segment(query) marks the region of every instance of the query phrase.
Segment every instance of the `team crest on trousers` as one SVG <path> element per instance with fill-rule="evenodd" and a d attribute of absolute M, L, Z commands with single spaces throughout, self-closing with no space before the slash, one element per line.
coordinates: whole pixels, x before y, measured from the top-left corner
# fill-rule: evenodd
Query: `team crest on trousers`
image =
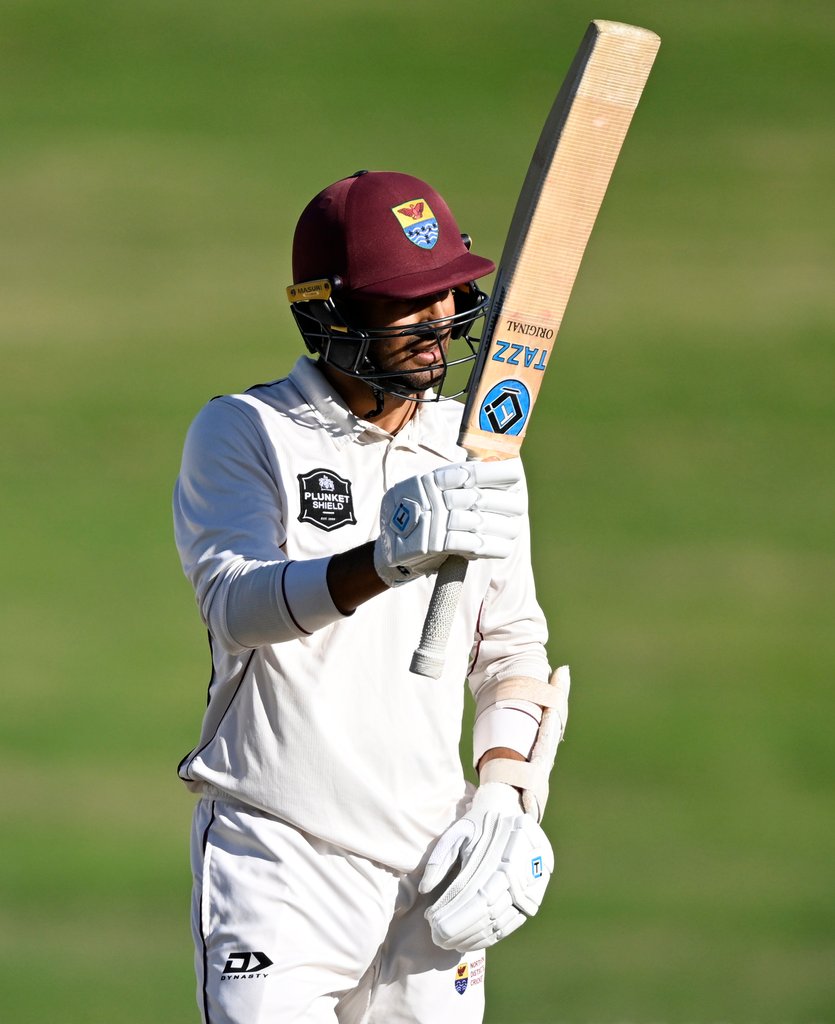
<path fill-rule="evenodd" d="M 308 522 L 325 531 L 330 531 L 356 522 L 350 481 L 328 469 L 318 468 L 304 474 L 298 474 L 300 498 L 300 513 L 298 517 L 300 522 Z"/>
<path fill-rule="evenodd" d="M 455 970 L 455 978 L 454 982 L 457 993 L 463 995 L 468 986 L 469 980 L 469 965 L 465 962 L 458 965 Z"/>

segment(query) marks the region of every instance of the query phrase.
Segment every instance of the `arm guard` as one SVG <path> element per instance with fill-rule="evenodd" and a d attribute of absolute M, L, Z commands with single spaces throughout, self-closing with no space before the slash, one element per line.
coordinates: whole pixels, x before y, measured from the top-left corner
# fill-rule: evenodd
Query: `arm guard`
<path fill-rule="evenodd" d="M 521 790 L 524 810 L 540 822 L 542 818 L 549 791 L 549 776 L 555 759 L 557 747 L 563 737 L 568 715 L 568 699 L 570 687 L 569 666 L 561 666 L 552 673 L 548 684 L 528 677 L 514 677 L 501 681 L 495 693 L 495 700 L 518 699 L 527 700 L 540 705 L 544 709 L 537 735 L 528 761 L 520 761 L 503 758 L 495 758 L 485 763 L 480 773 L 480 783 L 503 782 Z"/>

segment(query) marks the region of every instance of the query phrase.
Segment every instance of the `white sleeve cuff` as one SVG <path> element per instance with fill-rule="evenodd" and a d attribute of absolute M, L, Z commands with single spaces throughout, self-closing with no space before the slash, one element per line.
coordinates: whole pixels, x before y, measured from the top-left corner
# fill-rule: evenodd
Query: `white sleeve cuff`
<path fill-rule="evenodd" d="M 538 733 L 543 708 L 533 702 L 522 700 L 498 701 L 486 709 L 475 721 L 473 739 L 473 757 L 475 766 L 486 751 L 495 747 L 505 747 L 515 750 L 525 758 L 529 757 Z"/>
<path fill-rule="evenodd" d="M 281 576 L 280 585 L 287 611 L 293 621 L 303 633 L 311 634 L 341 618 L 347 616 L 334 605 L 328 586 L 326 577 L 330 556 L 324 558 L 290 562 Z"/>

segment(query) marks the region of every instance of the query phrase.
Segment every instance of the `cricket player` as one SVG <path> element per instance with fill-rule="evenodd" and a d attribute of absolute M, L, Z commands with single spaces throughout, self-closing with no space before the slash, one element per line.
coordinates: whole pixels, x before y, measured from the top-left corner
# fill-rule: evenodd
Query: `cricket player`
<path fill-rule="evenodd" d="M 291 308 L 308 350 L 284 378 L 208 402 L 189 429 L 173 500 L 177 548 L 209 635 L 213 668 L 199 742 L 179 765 L 179 776 L 198 797 L 192 829 L 192 916 L 199 1004 L 204 1024 L 396 1024 L 482 1021 L 486 950 L 537 912 L 553 869 L 553 853 L 540 823 L 551 764 L 567 718 L 568 671 L 549 672 L 545 625 L 532 578 L 525 482 L 519 459 L 469 464 L 456 441 L 462 405 L 445 399 L 449 366 L 472 357 L 487 298 L 475 283 L 494 269 L 493 262 L 471 252 L 443 198 L 428 183 L 398 172 L 359 172 L 324 189 L 303 211 L 294 236 Z M 471 560 L 440 680 L 411 674 L 409 667 L 439 565 L 452 553 Z M 474 754 L 481 785 L 466 783 L 458 752 L 466 684 L 475 698 Z"/>

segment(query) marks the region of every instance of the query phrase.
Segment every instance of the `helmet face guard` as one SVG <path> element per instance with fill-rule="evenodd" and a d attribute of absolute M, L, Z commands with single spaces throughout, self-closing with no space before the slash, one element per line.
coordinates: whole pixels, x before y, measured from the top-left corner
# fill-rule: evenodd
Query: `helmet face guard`
<path fill-rule="evenodd" d="M 466 391 L 470 373 L 465 373 L 466 380 L 461 384 L 462 375 L 457 373 L 448 379 L 450 369 L 467 366 L 471 369 L 477 354 L 480 338 L 471 336 L 474 326 L 484 318 L 488 297 L 473 281 L 452 288 L 456 311 L 450 316 L 410 325 L 369 329 L 354 321 L 352 313 L 334 295 L 341 281 L 322 280 L 293 284 L 286 290 L 293 315 L 309 351 L 318 355 L 323 362 L 345 374 L 365 382 L 376 396 L 384 393 L 416 402 L 431 402 L 458 397 Z M 399 339 L 412 341 L 435 340 L 440 354 L 440 362 L 421 368 L 421 376 L 430 378 L 432 388 L 417 387 L 407 373 L 380 370 L 375 358 L 375 347 L 379 343 Z M 463 353 L 451 358 L 444 349 L 446 340 L 463 342 Z"/>

